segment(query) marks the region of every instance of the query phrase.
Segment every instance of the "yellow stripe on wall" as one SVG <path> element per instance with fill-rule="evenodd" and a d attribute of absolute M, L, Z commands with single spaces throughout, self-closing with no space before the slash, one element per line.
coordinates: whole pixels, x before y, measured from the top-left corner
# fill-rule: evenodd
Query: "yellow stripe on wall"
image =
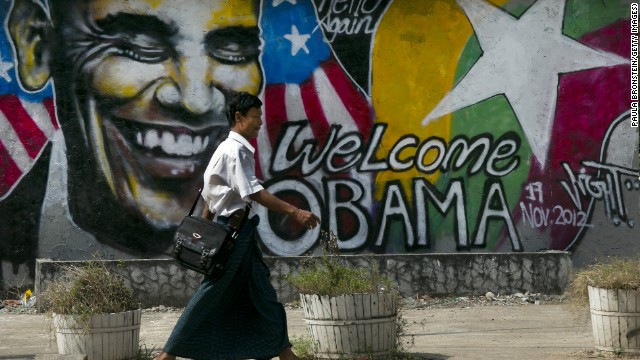
<path fill-rule="evenodd" d="M 448 140 L 450 136 L 450 114 L 424 127 L 420 124 L 423 119 L 452 88 L 459 57 L 474 31 L 461 8 L 452 0 L 431 0 L 427 1 L 395 0 L 390 6 L 380 23 L 375 36 L 372 55 L 372 101 L 376 115 L 376 122 L 389 124 L 377 156 L 381 158 L 386 157 L 397 140 L 407 134 L 415 134 L 422 141 L 431 136 L 438 136 Z M 412 177 L 422 176 L 433 183 L 438 179 L 438 173 L 426 175 L 413 170 L 397 173 L 390 171 L 381 172 L 377 175 L 376 184 L 382 184 L 394 180 L 402 180 L 408 195 Z M 406 149 L 399 158 L 405 158 L 414 155 L 414 149 Z M 380 199 L 385 186 L 379 186 L 375 197 Z M 506 0 L 489 1 L 499 6 L 507 1 Z M 426 158 L 427 162 L 434 159 L 437 154 L 431 152 L 432 159 Z"/>

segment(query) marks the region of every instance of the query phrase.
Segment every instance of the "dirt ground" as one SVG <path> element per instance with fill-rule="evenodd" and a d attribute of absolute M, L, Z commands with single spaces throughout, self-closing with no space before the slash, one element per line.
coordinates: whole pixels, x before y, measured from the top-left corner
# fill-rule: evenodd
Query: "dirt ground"
<path fill-rule="evenodd" d="M 640 355 L 626 356 L 594 351 L 590 321 L 587 316 L 582 316 L 571 309 L 568 303 L 561 297 L 551 297 L 519 294 L 505 297 L 495 296 L 469 298 L 463 297 L 434 299 L 426 298 L 407 299 L 405 308 L 402 312 L 404 339 L 414 344 L 409 348 L 410 358 L 439 360 L 460 359 L 499 359 L 566 360 L 620 358 L 640 359 Z M 37 354 L 53 354 L 57 352 L 55 342 L 49 334 L 49 327 L 44 315 L 5 309 L 0 314 L 0 360 L 34 359 Z M 141 346 L 150 351 L 158 351 L 166 340 L 181 313 L 180 309 L 158 308 L 144 310 L 140 338 Z M 301 309 L 294 304 L 288 304 L 287 311 L 290 338 L 308 336 Z"/>

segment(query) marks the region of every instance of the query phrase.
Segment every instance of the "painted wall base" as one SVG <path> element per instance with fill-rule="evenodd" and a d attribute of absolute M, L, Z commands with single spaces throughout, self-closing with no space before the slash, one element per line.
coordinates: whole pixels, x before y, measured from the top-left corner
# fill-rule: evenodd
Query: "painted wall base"
<path fill-rule="evenodd" d="M 341 256 L 341 260 L 359 267 L 371 267 L 373 261 L 377 261 L 381 271 L 390 277 L 403 296 L 428 295 L 432 296 L 455 295 L 483 295 L 489 291 L 498 294 L 510 294 L 521 292 L 541 293 L 550 295 L 563 293 L 569 278 L 572 262 L 569 252 L 556 251 L 529 253 L 495 253 L 439 254 L 371 255 L 349 255 Z M 127 285 L 132 287 L 137 300 L 145 306 L 155 306 L 160 305 L 181 307 L 186 304 L 199 285 L 202 276 L 192 271 L 183 269 L 171 259 L 106 260 L 115 266 L 123 262 L 124 266 L 118 268 L 126 279 Z M 281 277 L 300 267 L 300 263 L 305 257 L 265 257 L 265 261 L 271 270 L 271 279 L 281 301 L 287 302 L 298 298 L 298 293 Z M 35 290 L 37 294 L 58 275 L 60 265 L 75 263 L 82 263 L 82 261 L 55 261 L 47 259 L 37 259 L 36 264 Z"/>

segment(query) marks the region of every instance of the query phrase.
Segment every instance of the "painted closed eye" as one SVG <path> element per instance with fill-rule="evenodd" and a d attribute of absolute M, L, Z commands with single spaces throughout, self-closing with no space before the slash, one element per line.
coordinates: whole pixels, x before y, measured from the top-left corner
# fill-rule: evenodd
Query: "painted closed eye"
<path fill-rule="evenodd" d="M 251 27 L 228 27 L 213 31 L 206 36 L 205 43 L 206 48 L 210 56 L 221 63 L 233 65 L 243 64 L 254 61 L 258 58 L 260 51 L 259 29 Z"/>
<path fill-rule="evenodd" d="M 145 36 L 137 36 L 134 38 L 129 38 L 125 37 L 119 40 L 115 43 L 113 48 L 116 56 L 124 56 L 139 62 L 150 63 L 157 63 L 165 61 L 170 57 L 171 51 L 164 45 Z"/>
<path fill-rule="evenodd" d="M 124 56 L 139 62 L 150 63 L 157 63 L 162 62 L 169 58 L 167 52 L 163 49 L 154 48 L 150 48 L 128 45 L 116 47 L 115 51 L 116 56 Z"/>
<path fill-rule="evenodd" d="M 220 62 L 224 64 L 242 64 L 247 62 L 248 56 L 238 52 L 224 50 L 223 48 L 219 50 L 215 50 L 209 52 L 211 56 Z"/>
<path fill-rule="evenodd" d="M 176 33 L 176 29 L 172 26 L 153 16 L 119 12 L 116 14 L 110 14 L 104 18 L 95 20 L 96 30 L 95 28 L 96 36 L 103 43 L 108 46 L 112 54 L 129 58 L 139 62 L 150 63 L 158 63 L 164 61 L 173 56 L 174 53 L 169 41 Z"/>
<path fill-rule="evenodd" d="M 232 46 L 228 46 L 224 48 L 217 48 L 209 49 L 209 53 L 211 57 L 224 64 L 243 64 L 248 62 L 253 61 L 258 57 L 259 53 L 259 49 L 253 47 L 243 48 L 234 44 Z"/>

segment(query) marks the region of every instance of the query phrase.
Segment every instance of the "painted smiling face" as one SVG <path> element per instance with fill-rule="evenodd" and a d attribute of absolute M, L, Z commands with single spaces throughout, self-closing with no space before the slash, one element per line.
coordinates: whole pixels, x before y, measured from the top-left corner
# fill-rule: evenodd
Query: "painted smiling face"
<path fill-rule="evenodd" d="M 261 87 L 262 75 L 258 61 L 260 46 L 256 3 L 251 1 L 155 0 L 96 0 L 54 3 L 51 11 L 56 37 L 57 51 L 53 68 L 59 114 L 65 136 L 70 166 L 69 189 L 72 194 L 82 187 L 91 194 L 91 180 L 105 183 L 112 195 L 130 214 L 159 230 L 174 227 L 188 211 L 210 156 L 228 131 L 225 109 L 227 96 L 234 91 L 244 91 L 257 94 Z M 100 204 L 86 205 L 89 195 L 75 197 L 85 203 L 79 209 Z M 74 184 L 73 174 L 81 174 L 82 185 Z"/>

